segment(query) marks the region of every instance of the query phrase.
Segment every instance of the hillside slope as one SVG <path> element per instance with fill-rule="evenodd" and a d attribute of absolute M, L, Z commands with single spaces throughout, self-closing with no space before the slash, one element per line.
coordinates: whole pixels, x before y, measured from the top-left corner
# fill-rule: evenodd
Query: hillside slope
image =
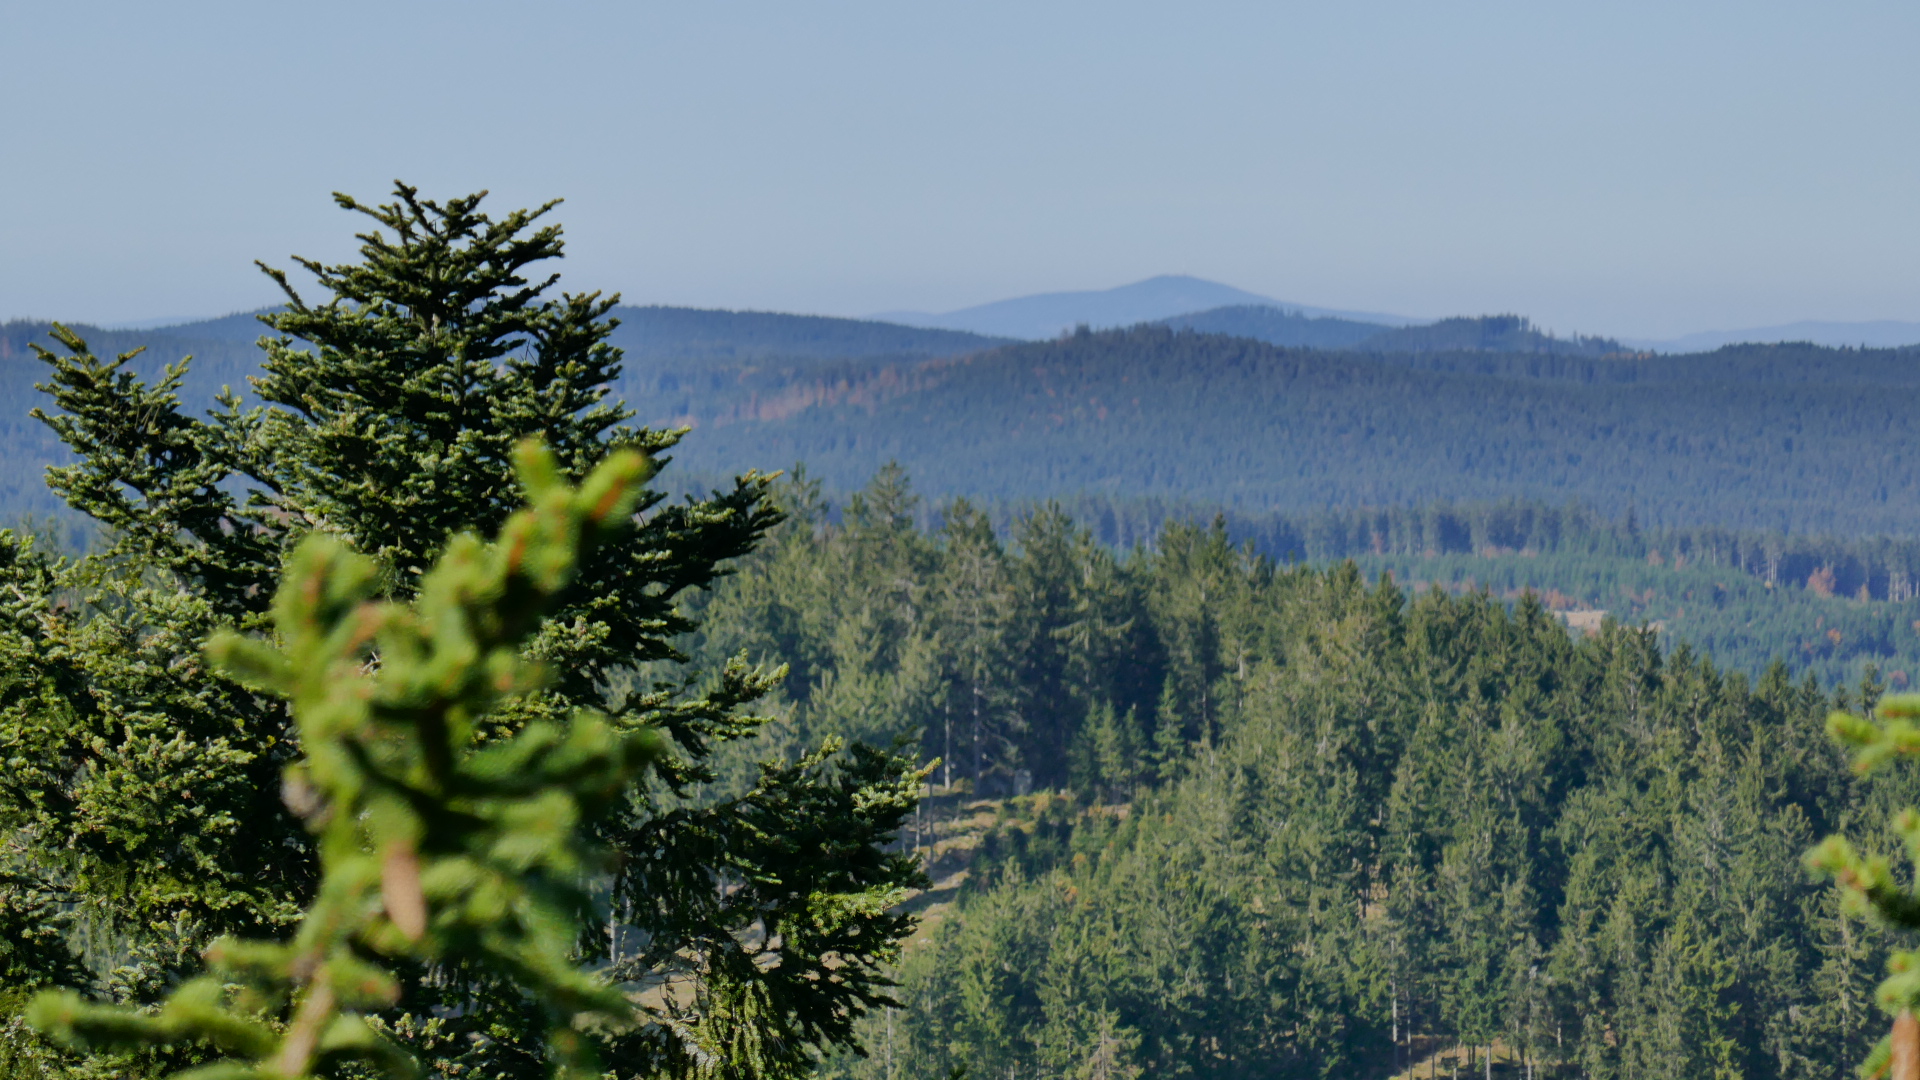
<path fill-rule="evenodd" d="M 1635 506 L 1644 520 L 1807 530 L 1912 532 L 1920 485 L 1920 367 L 1908 353 L 1752 349 L 1700 357 L 1578 361 L 1578 378 L 1550 357 L 1459 357 L 1456 370 L 1441 370 L 1429 360 L 1279 348 L 1244 339 L 1140 328 L 1023 345 L 887 371 L 889 386 L 845 372 L 814 384 L 815 397 L 768 416 L 700 428 L 682 448 L 682 462 L 698 470 L 804 461 L 830 486 L 850 490 L 890 458 L 906 465 L 925 491 L 1003 498 L 1043 497 L 1083 491 L 1187 498 L 1246 509 L 1399 504 L 1514 497 L 1585 502 L 1616 516 Z M 1808 363 L 1824 365 L 1832 378 L 1808 379 Z"/>

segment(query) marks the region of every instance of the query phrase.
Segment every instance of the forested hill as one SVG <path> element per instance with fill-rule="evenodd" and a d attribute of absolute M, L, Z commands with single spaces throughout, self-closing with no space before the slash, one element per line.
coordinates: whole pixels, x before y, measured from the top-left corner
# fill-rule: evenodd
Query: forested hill
<path fill-rule="evenodd" d="M 1160 320 L 1155 325 L 1174 329 L 1249 338 L 1277 345 L 1322 348 L 1342 348 L 1356 346 L 1388 329 L 1379 324 L 1334 317 L 1317 317 L 1266 305 L 1234 305 Z"/>
<path fill-rule="evenodd" d="M 1920 350 L 1854 350 L 1807 346 L 1740 346 L 1688 357 L 1483 350 L 1286 349 L 1246 338 L 1148 326 L 996 347 L 994 339 L 851 320 L 629 307 L 614 340 L 627 350 L 626 371 L 615 388 L 648 422 L 696 428 L 678 452 L 684 474 L 718 475 L 744 465 L 779 469 L 804 460 L 831 490 L 853 490 L 886 460 L 899 459 L 928 493 L 1011 501 L 1090 494 L 1123 499 L 1179 499 L 1251 515 L 1337 506 L 1385 506 L 1524 498 L 1559 505 L 1582 502 L 1615 519 L 1635 507 L 1645 524 L 1715 525 L 1806 533 L 1913 534 L 1920 483 Z M 60 451 L 27 414 L 45 372 L 27 346 L 46 339 L 47 323 L 0 325 L 1 505 L 9 515 L 55 509 L 39 475 Z M 243 315 L 161 330 L 83 331 L 99 353 L 151 346 L 133 369 L 151 378 L 163 363 L 194 353 L 182 396 L 203 406 L 223 384 L 243 390 L 259 362 L 257 321 Z"/>
<path fill-rule="evenodd" d="M 1528 319 L 1515 315 L 1448 318 L 1431 323 L 1391 327 L 1376 323 L 1336 317 L 1313 317 L 1299 312 L 1263 305 L 1236 305 L 1159 320 L 1156 326 L 1255 339 L 1274 345 L 1331 349 L 1352 349 L 1385 354 L 1462 353 L 1535 354 L 1588 357 L 1619 357 L 1629 350 L 1611 338 L 1588 336 L 1558 337 L 1537 329 Z"/>
<path fill-rule="evenodd" d="M 1610 338 L 1582 336 L 1560 338 L 1537 329 L 1528 319 L 1515 315 L 1450 318 L 1424 325 L 1386 329 L 1357 343 L 1355 347 L 1366 351 L 1386 353 L 1467 352 L 1497 352 L 1515 354 L 1540 353 L 1585 356 L 1614 356 L 1627 351 L 1620 343 Z"/>
<path fill-rule="evenodd" d="M 1247 339 L 1147 327 L 1074 336 L 871 372 L 825 367 L 807 382 L 761 387 L 749 379 L 704 402 L 710 412 L 680 451 L 683 464 L 704 473 L 744 460 L 776 467 L 803 461 L 831 488 L 850 491 L 890 458 L 904 464 L 926 492 L 1016 499 L 1082 493 L 1189 498 L 1246 511 L 1521 498 L 1590 504 L 1611 517 L 1636 507 L 1643 521 L 1823 532 L 1911 534 L 1920 492 L 1920 354 L 1910 350 L 1835 350 L 1805 346 L 1745 347 L 1697 356 L 1606 359 L 1519 354 L 1447 353 L 1384 355 L 1282 348 Z M 682 416 L 636 387 L 627 388 L 644 414 Z M 723 410 L 775 392 L 786 396 L 780 410 Z"/>

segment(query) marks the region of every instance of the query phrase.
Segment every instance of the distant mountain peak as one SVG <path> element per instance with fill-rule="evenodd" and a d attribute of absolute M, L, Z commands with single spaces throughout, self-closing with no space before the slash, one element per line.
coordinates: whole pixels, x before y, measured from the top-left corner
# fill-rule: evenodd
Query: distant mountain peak
<path fill-rule="evenodd" d="M 1226 307 L 1268 307 L 1308 316 L 1335 316 L 1394 327 L 1418 321 L 1398 316 L 1348 312 L 1282 302 L 1228 285 L 1184 274 L 1167 274 L 1103 290 L 1052 292 L 1012 298 L 943 313 L 899 311 L 878 314 L 872 318 L 909 325 L 1036 340 L 1049 338 L 1083 324 L 1096 329 L 1128 326 Z"/>

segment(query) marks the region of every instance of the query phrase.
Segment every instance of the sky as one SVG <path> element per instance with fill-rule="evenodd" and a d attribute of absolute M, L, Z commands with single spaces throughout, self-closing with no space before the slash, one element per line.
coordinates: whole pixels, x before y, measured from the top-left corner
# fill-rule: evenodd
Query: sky
<path fill-rule="evenodd" d="M 436 197 L 488 188 L 500 209 L 564 197 L 567 287 L 622 292 L 626 301 L 857 315 L 900 308 L 941 311 L 1033 292 L 1110 287 L 1162 273 L 1194 274 L 1295 303 L 1419 316 L 1519 312 L 1554 330 L 1646 337 L 1810 319 L 1920 319 L 1920 82 L 1912 72 L 1920 5 L 1884 3 L 1560 3 L 1008 2 L 445 2 L 107 3 L 0 0 L 0 315 L 108 323 L 221 314 L 275 301 L 252 262 L 351 258 L 355 221 L 330 203 L 334 190 L 377 201 L 398 177 Z"/>

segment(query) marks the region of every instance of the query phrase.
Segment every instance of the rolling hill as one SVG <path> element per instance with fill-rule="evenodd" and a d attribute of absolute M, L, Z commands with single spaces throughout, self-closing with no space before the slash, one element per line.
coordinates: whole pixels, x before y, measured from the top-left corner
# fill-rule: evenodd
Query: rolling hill
<path fill-rule="evenodd" d="M 1281 348 L 1248 339 L 1138 327 L 1015 346 L 963 357 L 862 369 L 828 367 L 778 386 L 745 380 L 684 418 L 697 426 L 680 451 L 682 463 L 700 472 L 804 463 L 831 488 L 851 489 L 889 459 L 903 463 L 926 492 L 1012 499 L 1091 493 L 1181 498 L 1251 511 L 1516 497 L 1589 504 L 1613 516 L 1635 507 L 1645 521 L 1811 531 L 1914 533 L 1920 494 L 1920 365 L 1914 352 L 1751 346 L 1696 356 L 1605 359 L 1527 354 L 1453 353 L 1383 355 Z M 644 414 L 658 411 L 643 392 L 633 394 Z"/>
<path fill-rule="evenodd" d="M 1313 316 L 1294 310 L 1263 304 L 1253 305 L 1241 304 L 1183 314 L 1155 321 L 1155 325 L 1173 329 L 1248 338 L 1282 346 L 1336 349 L 1355 347 L 1379 335 L 1388 328 L 1378 323 L 1328 316 Z"/>
<path fill-rule="evenodd" d="M 1626 346 L 1610 338 L 1587 336 L 1561 338 L 1539 330 L 1528 319 L 1515 315 L 1448 318 L 1434 322 L 1395 326 L 1330 316 L 1318 317 L 1272 306 L 1237 305 L 1155 320 L 1154 325 L 1203 333 L 1249 338 L 1280 346 L 1359 350 L 1377 354 L 1478 353 L 1529 354 L 1605 357 L 1627 352 Z"/>
<path fill-rule="evenodd" d="M 627 350 L 626 371 L 614 388 L 650 424 L 691 426 L 676 475 L 709 477 L 803 462 L 833 490 L 854 489 L 887 460 L 900 460 L 927 493 L 1011 500 L 1073 496 L 1174 499 L 1251 513 L 1525 497 L 1551 503 L 1581 502 L 1616 517 L 1635 507 L 1645 521 L 1821 532 L 1914 534 L 1920 493 L 1920 351 L 1748 345 L 1683 357 L 1619 353 L 1596 339 L 1545 339 L 1520 319 L 1481 319 L 1381 330 L 1337 348 L 1286 348 L 1247 338 L 1152 325 L 1016 345 L 970 333 L 853 320 L 667 308 L 624 308 L 615 341 Z M 27 414 L 43 371 L 26 346 L 45 337 L 46 324 L 0 325 L 1 504 L 9 516 L 58 509 L 40 482 L 40 470 L 62 452 Z M 196 354 L 184 396 L 202 405 L 223 385 L 241 387 L 259 360 L 249 315 L 156 330 L 84 331 L 101 353 L 152 346 L 132 367 L 150 377 L 163 361 Z M 1350 340 L 1367 324 L 1241 306 L 1207 314 L 1246 332 L 1277 326 Z"/>

